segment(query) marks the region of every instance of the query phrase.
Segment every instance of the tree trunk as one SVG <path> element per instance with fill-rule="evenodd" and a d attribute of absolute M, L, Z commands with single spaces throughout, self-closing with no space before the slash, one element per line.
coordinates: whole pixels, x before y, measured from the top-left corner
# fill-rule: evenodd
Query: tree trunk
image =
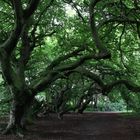
<path fill-rule="evenodd" d="M 95 94 L 94 101 L 93 99 L 94 103 L 93 107 L 96 112 L 98 109 L 97 104 L 98 106 L 98 94 Z"/>
<path fill-rule="evenodd" d="M 78 109 L 78 113 L 83 114 L 84 110 L 86 109 L 88 104 L 90 103 L 91 99 L 90 97 L 89 99 L 87 99 L 85 103 L 81 104 L 80 108 Z"/>
<path fill-rule="evenodd" d="M 8 134 L 10 133 L 20 135 L 18 136 L 23 137 L 23 130 L 22 123 L 22 119 L 24 115 L 23 116 L 24 112 L 24 108 L 23 110 L 24 106 L 22 105 L 20 105 L 16 102 L 15 101 L 12 105 L 11 112 L 10 110 L 10 115 L 9 122 L 6 129 L 3 133 L 4 134 Z"/>
<path fill-rule="evenodd" d="M 25 136 L 23 135 L 25 128 L 26 123 L 26 119 L 28 111 L 28 110 L 30 107 L 33 100 L 33 97 L 26 94 L 22 94 L 22 97 L 21 95 L 17 98 L 14 99 L 12 103 L 10 114 L 9 122 L 6 129 L 3 133 L 3 134 L 7 134 L 11 133 L 16 134 L 21 137 Z"/>

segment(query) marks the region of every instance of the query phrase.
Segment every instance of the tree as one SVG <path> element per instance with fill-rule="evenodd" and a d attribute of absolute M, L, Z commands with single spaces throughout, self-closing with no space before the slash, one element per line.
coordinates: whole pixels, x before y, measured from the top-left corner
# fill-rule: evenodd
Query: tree
<path fill-rule="evenodd" d="M 10 120 L 6 129 L 5 134 L 13 131 L 17 133 L 21 133 L 23 128 L 24 128 L 26 116 L 35 96 L 40 92 L 43 91 L 58 79 L 64 78 L 74 72 L 80 73 L 88 77 L 97 83 L 101 88 L 103 94 L 107 95 L 116 85 L 123 84 L 130 90 L 134 92 L 140 92 L 140 87 L 127 80 L 123 76 L 118 80 L 112 81 L 109 83 L 104 81 L 98 74 L 91 71 L 91 69 L 96 65 L 100 67 L 101 60 L 105 60 L 104 65 L 112 65 L 117 68 L 120 62 L 120 71 L 124 70 L 130 73 L 130 63 L 126 67 L 125 58 L 129 57 L 129 51 L 131 54 L 131 49 L 136 54 L 137 51 L 138 37 L 140 37 L 139 16 L 139 3 L 136 1 L 133 2 L 129 1 L 126 2 L 120 1 L 113 2 L 110 0 L 103 2 L 103 0 L 80 1 L 78 0 L 74 1 L 70 0 L 70 1 L 65 0 L 61 2 L 53 0 L 48 1 L 34 0 L 29 1 L 21 0 L 4 0 L 0 2 L 2 6 L 0 13 L 2 14 L 1 19 L 4 24 L 8 21 L 4 20 L 7 16 L 9 20 L 7 25 L 1 25 L 0 52 L 1 71 L 2 71 L 3 78 L 6 83 L 13 100 L 10 116 Z M 45 55 L 53 51 L 45 46 L 51 46 L 56 45 L 54 55 L 43 61 L 37 64 L 35 71 L 33 67 L 31 67 L 36 65 L 30 63 L 38 60 L 43 55 Z M 71 6 L 76 11 L 76 15 L 70 17 L 66 12 L 66 5 Z M 135 42 L 134 49 L 131 48 L 125 49 L 125 47 L 130 39 Z M 127 33 L 126 30 L 128 30 L 130 38 L 123 35 Z M 117 43 L 118 49 L 114 47 Z M 43 52 L 38 53 L 39 49 Z M 52 39 L 50 42 L 46 39 Z M 94 61 L 95 59 L 95 63 L 91 63 Z M 88 59 L 89 61 L 85 64 Z M 82 65 L 85 67 L 80 67 Z M 44 62 L 47 60 L 47 63 Z M 117 51 L 117 53 L 113 52 Z"/>

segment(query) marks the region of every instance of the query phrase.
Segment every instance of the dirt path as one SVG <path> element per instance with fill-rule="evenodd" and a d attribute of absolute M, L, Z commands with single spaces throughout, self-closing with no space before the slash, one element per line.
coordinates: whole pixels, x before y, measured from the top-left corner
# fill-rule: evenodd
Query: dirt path
<path fill-rule="evenodd" d="M 87 113 L 82 115 L 76 114 L 69 114 L 65 115 L 63 120 L 61 120 L 57 119 L 56 115 L 53 115 L 49 116 L 51 117 L 38 119 L 34 124 L 28 127 L 29 131 L 24 139 L 27 140 L 140 140 L 140 118 L 136 118 L 132 117 L 127 118 L 123 117 L 118 114 L 114 113 Z M 20 139 L 14 136 L 0 136 L 0 140 L 18 140 Z"/>

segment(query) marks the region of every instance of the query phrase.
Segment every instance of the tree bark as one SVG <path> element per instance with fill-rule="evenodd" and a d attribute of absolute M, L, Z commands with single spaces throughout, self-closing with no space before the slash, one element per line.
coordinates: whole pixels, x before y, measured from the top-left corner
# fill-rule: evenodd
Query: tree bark
<path fill-rule="evenodd" d="M 24 132 L 26 128 L 26 119 L 28 111 L 31 106 L 32 102 L 34 98 L 28 94 L 24 92 L 22 92 L 24 93 L 16 98 L 14 98 L 12 104 L 10 114 L 9 122 L 7 126 L 5 132 L 4 130 L 3 134 L 10 134 L 8 133 L 16 134 L 21 137 L 25 136 L 24 135 Z"/>

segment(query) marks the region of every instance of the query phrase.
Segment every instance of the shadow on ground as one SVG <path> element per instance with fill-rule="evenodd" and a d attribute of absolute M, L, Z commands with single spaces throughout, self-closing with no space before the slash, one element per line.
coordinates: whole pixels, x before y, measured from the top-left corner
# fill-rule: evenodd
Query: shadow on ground
<path fill-rule="evenodd" d="M 140 140 L 140 118 L 132 117 L 124 117 L 117 113 L 86 113 L 82 115 L 76 114 L 69 114 L 65 115 L 63 120 L 59 120 L 56 116 L 57 115 L 51 115 L 48 117 L 44 118 L 40 118 L 33 124 L 29 126 L 28 127 L 29 131 L 26 135 L 25 140 Z M 4 136 L 0 135 L 0 140 L 20 140 L 20 138 L 11 135 L 9 136 Z"/>

